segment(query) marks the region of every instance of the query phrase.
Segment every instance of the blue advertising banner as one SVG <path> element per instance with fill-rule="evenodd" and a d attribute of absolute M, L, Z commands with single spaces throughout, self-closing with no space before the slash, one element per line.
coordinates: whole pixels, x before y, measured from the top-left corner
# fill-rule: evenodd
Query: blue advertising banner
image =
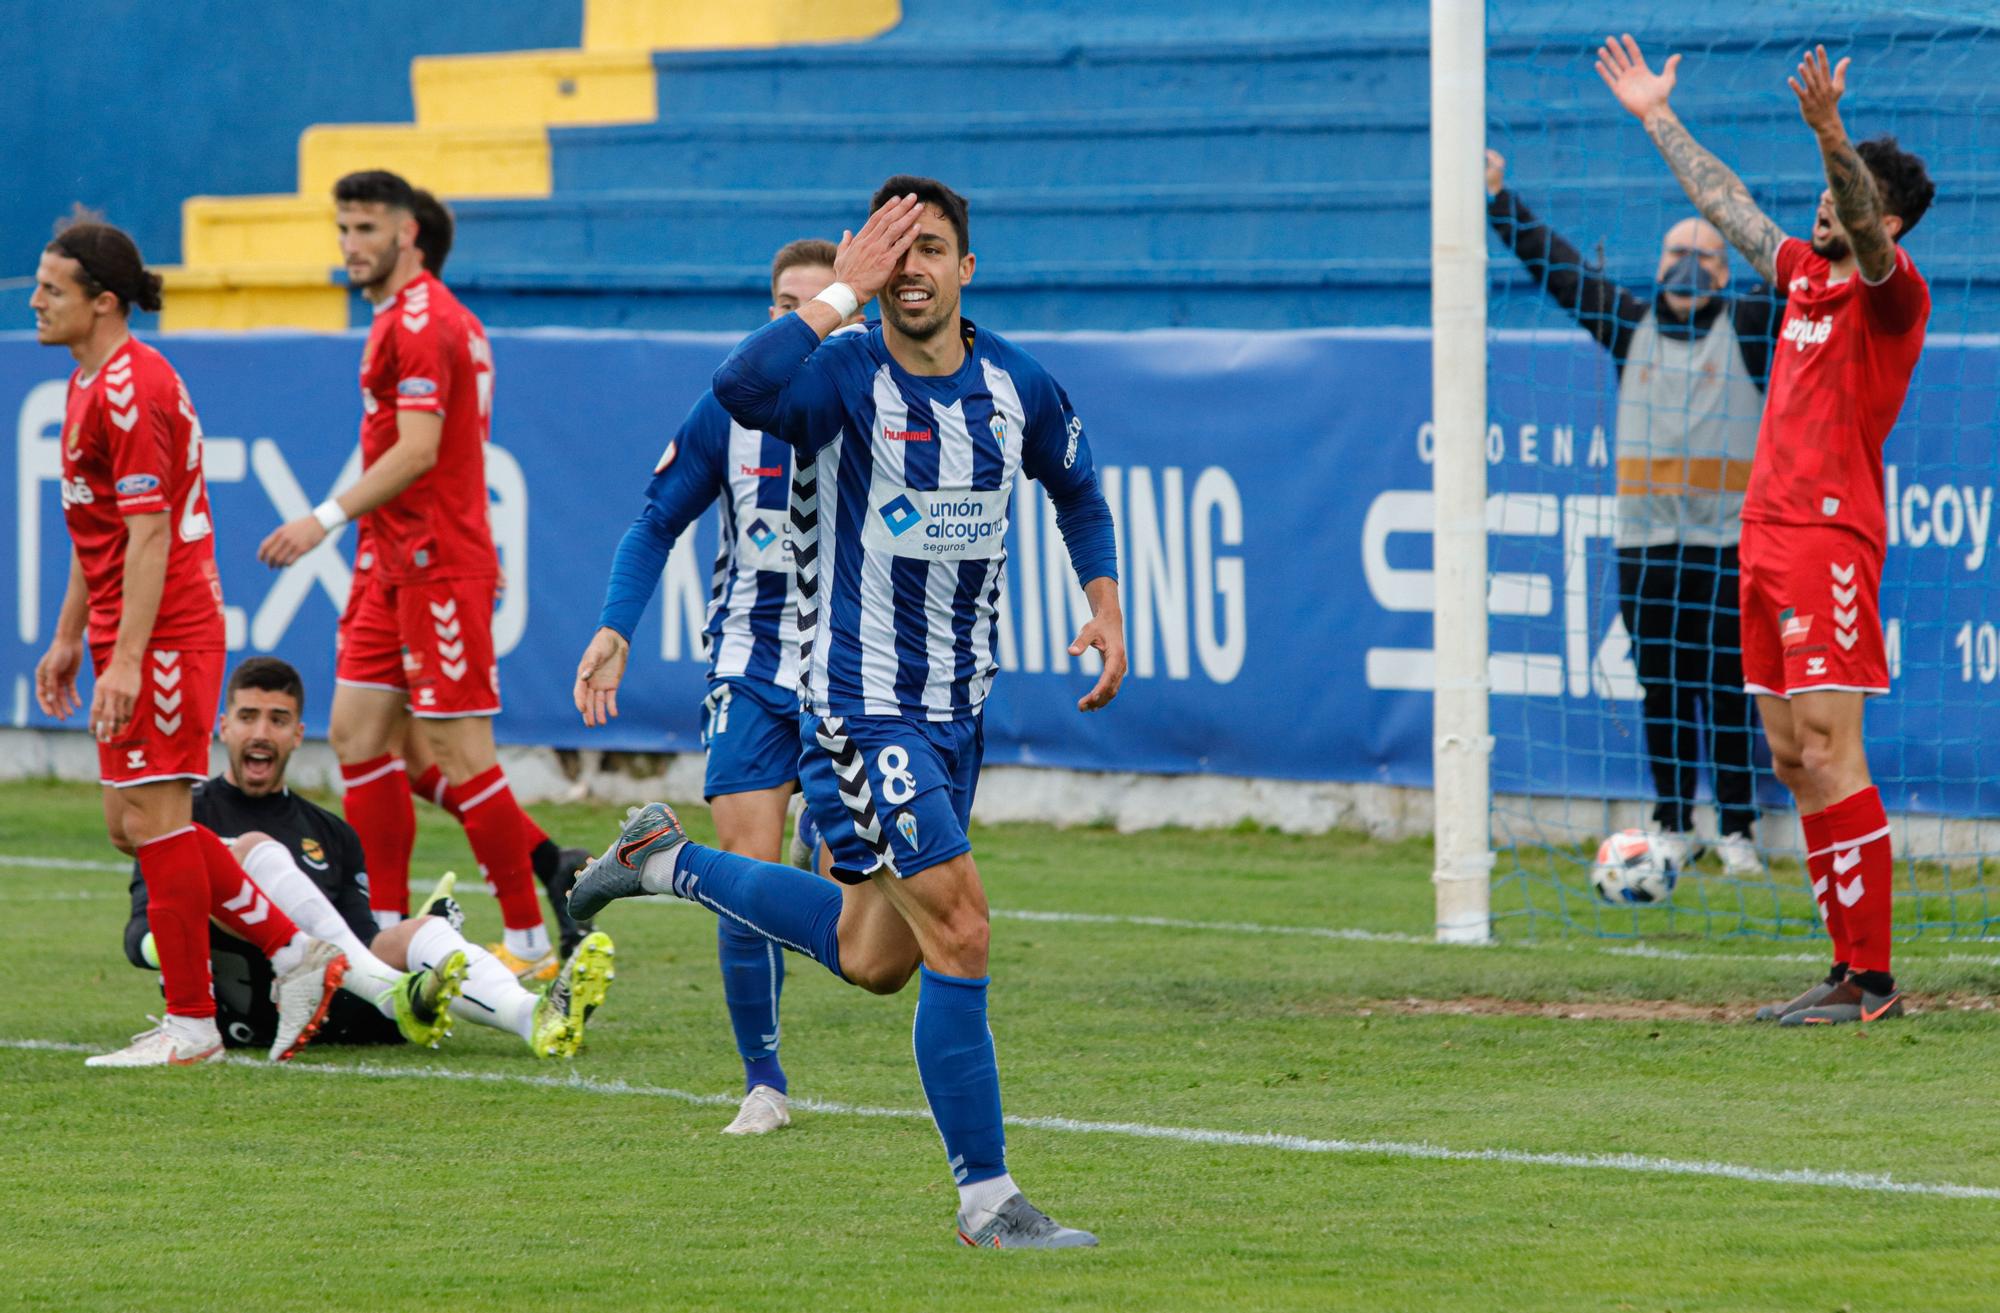
<path fill-rule="evenodd" d="M 1083 415 L 1117 521 L 1133 677 L 1110 710 L 1085 717 L 1074 706 L 1094 676 L 1065 651 L 1086 611 L 1039 489 L 1017 488 L 1001 642 L 1003 671 L 987 713 L 989 761 L 1109 770 L 1428 784 L 1431 659 L 1429 345 L 1422 331 L 1159 332 L 1025 336 Z M 505 708 L 496 726 L 503 742 L 663 751 L 696 751 L 703 664 L 699 641 L 716 530 L 712 515 L 675 552 L 638 636 L 616 723 L 586 731 L 570 704 L 574 664 L 593 630 L 609 561 L 661 450 L 733 340 L 720 335 L 498 332 L 489 491 L 507 584 L 495 621 Z M 1645 796 L 1635 678 L 1611 586 L 1610 367 L 1581 334 L 1500 334 L 1494 339 L 1488 462 L 1496 788 L 1597 798 Z M 1892 535 L 1884 597 L 1896 691 L 1870 708 L 1870 739 L 1891 805 L 1956 814 L 2000 814 L 1991 742 L 2000 742 L 2000 630 L 1992 567 L 2000 344 L 1983 338 L 1933 340 L 1889 453 Z M 259 539 L 357 475 L 359 335 L 178 336 L 161 341 L 200 410 L 232 651 L 278 653 L 300 666 L 310 686 L 309 725 L 321 733 L 331 684 L 334 628 L 350 582 L 352 529 L 289 570 L 273 574 L 253 560 Z M 51 636 L 69 554 L 56 485 L 67 354 L 0 335 L 0 399 L 14 415 L 14 458 L 0 467 L 0 498 L 16 512 L 0 549 L 0 609 L 13 619 L 0 645 L 0 683 L 12 725 L 49 725 L 32 701 L 32 670 Z"/>

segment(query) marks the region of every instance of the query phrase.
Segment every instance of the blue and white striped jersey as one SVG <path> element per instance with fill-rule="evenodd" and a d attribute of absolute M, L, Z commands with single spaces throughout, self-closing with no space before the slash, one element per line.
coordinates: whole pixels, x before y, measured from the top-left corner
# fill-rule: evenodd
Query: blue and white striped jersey
<path fill-rule="evenodd" d="M 819 341 L 809 326 L 790 314 L 746 338 L 717 374 L 714 395 L 741 422 L 772 431 L 799 454 L 791 508 L 805 629 L 804 700 L 819 715 L 905 716 L 945 722 L 978 714 L 997 671 L 997 628 L 1012 491 L 1022 472 L 1046 485 L 1079 581 L 1116 576 L 1113 527 L 1082 428 L 1063 391 L 1037 362 L 1002 338 L 961 321 L 969 348 L 963 366 L 950 377 L 911 376 L 892 359 L 878 325 Z"/>
<path fill-rule="evenodd" d="M 720 503 L 720 546 L 714 566 L 705 634 L 710 678 L 749 678 L 797 691 L 799 676 L 799 592 L 787 526 L 792 450 L 776 438 L 734 423 L 710 393 L 696 403 L 661 457 L 647 491 L 647 504 L 620 545 L 601 623 L 629 636 L 655 589 L 670 546 L 713 503 Z"/>

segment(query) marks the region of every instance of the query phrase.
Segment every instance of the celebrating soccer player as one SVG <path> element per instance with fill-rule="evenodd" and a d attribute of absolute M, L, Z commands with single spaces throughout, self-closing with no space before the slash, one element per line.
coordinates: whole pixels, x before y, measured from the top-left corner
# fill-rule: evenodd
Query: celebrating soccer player
<path fill-rule="evenodd" d="M 166 999 L 165 1020 L 124 1049 L 88 1059 L 86 1065 L 108 1067 L 190 1065 L 222 1056 L 206 943 L 210 917 L 269 959 L 276 974 L 273 1059 L 287 1059 L 312 1038 L 347 967 L 337 947 L 299 932 L 282 912 L 247 918 L 241 894 L 253 886 L 225 843 L 192 817 L 192 782 L 205 776 L 224 659 L 225 632 L 202 464 L 202 431 L 188 391 L 164 356 L 130 336 L 130 309 L 159 310 L 162 279 L 146 268 L 131 237 L 109 224 L 82 219 L 64 225 L 42 253 L 31 303 L 41 344 L 66 347 L 78 363 L 68 385 L 62 437 L 62 503 L 73 546 L 68 581 L 52 644 L 35 669 L 40 709 L 61 720 L 80 707 L 77 678 L 86 641 L 96 677 L 88 724 L 97 741 L 106 824 L 114 846 L 135 857 L 150 895 L 147 916 L 158 952 Z"/>
<path fill-rule="evenodd" d="M 795 869 L 691 844 L 664 803 L 636 809 L 614 845 L 580 876 L 571 903 L 584 916 L 612 898 L 667 891 L 705 905 L 873 992 L 892 993 L 921 973 L 913 1040 L 919 1074 L 959 1192 L 958 1237 L 969 1246 L 1053 1248 L 1096 1244 L 1089 1233 L 1059 1225 L 1028 1202 L 1007 1172 L 995 1047 L 987 1019 L 989 912 L 966 832 L 983 749 L 981 710 L 992 681 L 1010 497 L 1018 472 L 1043 482 L 1093 614 L 1069 650 L 1101 652 L 1102 674 L 1078 705 L 1087 712 L 1110 703 L 1126 671 L 1112 523 L 1082 428 L 1061 388 L 1029 355 L 959 315 L 960 290 L 974 275 L 965 199 L 936 181 L 898 175 L 876 192 L 867 222 L 839 245 L 833 285 L 740 343 L 715 376 L 714 396 L 745 429 L 772 433 L 795 450 L 791 532 L 803 608 L 801 782 L 843 890 Z M 833 334 L 860 305 L 879 296 L 883 322 L 864 333 Z"/>
<path fill-rule="evenodd" d="M 539 833 L 513 797 L 496 753 L 491 721 L 501 708 L 491 624 L 500 571 L 490 529 L 484 462 L 493 384 L 492 356 L 483 327 L 423 265 L 414 190 L 396 174 L 369 170 L 340 178 L 333 190 L 348 278 L 376 308 L 361 370 L 363 475 L 355 485 L 267 536 L 258 557 L 274 567 L 288 566 L 349 520 L 360 516 L 365 528 L 352 591 L 341 621 L 330 739 L 342 764 L 345 809 L 369 856 L 371 904 L 379 924 L 392 925 L 407 912 L 409 859 L 415 827 L 409 777 L 393 750 L 404 740 L 410 715 L 421 721 L 479 865 L 498 893 L 506 935 L 493 952 L 519 976 L 548 979 L 558 964 L 535 897 L 530 836 Z"/>
<path fill-rule="evenodd" d="M 1921 161 L 1886 136 L 1851 145 L 1837 110 L 1850 60 L 1830 66 L 1823 46 L 1805 56 L 1790 83 L 1804 120 L 1817 137 L 1827 180 L 1809 242 L 1788 236 L 1754 204 L 1740 178 L 1692 139 L 1669 106 L 1679 55 L 1654 73 L 1631 36 L 1606 40 L 1596 68 L 1622 105 L 1639 118 L 1696 206 L 1788 300 L 1775 349 L 1766 407 L 1743 511 L 1741 602 L 1745 687 L 1756 695 L 1779 779 L 1793 792 L 1802 818 L 1809 879 L 1831 939 L 1835 962 L 1826 978 L 1785 1003 L 1762 1008 L 1757 1016 L 1791 1026 L 1873 1020 L 1903 1014 L 1891 967 L 1893 861 L 1886 812 L 1869 775 L 1863 744 L 1863 699 L 1888 691 L 1889 675 L 1879 611 L 1879 589 L 1886 534 L 1882 448 L 1900 410 L 1922 345 L 1930 308 L 1929 287 L 1899 242 L 1923 216 L 1936 191 Z"/>
<path fill-rule="evenodd" d="M 350 965 L 316 1042 L 372 1044 L 406 1041 L 434 1046 L 447 1033 L 452 1015 L 518 1035 L 538 1057 L 570 1056 L 581 1046 L 587 1015 L 602 1002 L 613 969 L 609 936 L 594 933 L 539 997 L 526 991 L 508 968 L 458 934 L 462 918 L 448 890 L 425 901 L 424 913 L 380 930 L 369 908 L 362 846 L 350 825 L 290 790 L 285 783 L 289 758 L 303 742 L 304 685 L 297 671 L 285 661 L 266 656 L 243 660 L 229 678 L 219 736 L 228 757 L 225 771 L 194 788 L 195 818 L 229 840 L 258 887 L 241 895 L 248 911 L 264 901 L 344 952 Z M 225 1043 L 268 1044 L 275 1020 L 259 998 L 270 974 L 234 937 L 218 932 L 212 939 L 217 1001 Z M 156 965 L 145 931 L 145 886 L 135 878 L 125 949 L 136 966 Z"/>
<path fill-rule="evenodd" d="M 787 524 L 793 453 L 779 438 L 734 424 L 710 392 L 696 403 L 655 467 L 645 508 L 625 534 L 615 557 L 600 626 L 579 663 L 574 698 L 586 725 L 603 725 L 614 715 L 632 633 L 654 592 L 673 543 L 711 503 L 720 502 L 721 556 L 704 634 L 710 662 L 702 738 L 707 751 L 705 790 L 722 850 L 774 862 L 783 848 L 788 802 L 797 785 L 799 765 L 799 594 Z M 779 1059 L 779 1000 L 784 977 L 783 954 L 764 936 L 725 916 L 716 923 L 725 1001 L 745 1072 L 745 1098 L 725 1134 L 762 1134 L 790 1123 L 787 1079 Z M 825 240 L 800 240 L 779 249 L 772 263 L 770 320 L 791 312 L 832 283 L 836 247 Z"/>

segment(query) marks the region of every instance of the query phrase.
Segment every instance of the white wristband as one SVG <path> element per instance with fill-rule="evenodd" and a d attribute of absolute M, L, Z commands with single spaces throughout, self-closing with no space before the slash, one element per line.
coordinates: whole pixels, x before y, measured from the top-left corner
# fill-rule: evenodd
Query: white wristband
<path fill-rule="evenodd" d="M 861 302 L 854 290 L 845 282 L 833 282 L 812 300 L 824 303 L 836 310 L 840 319 L 844 321 L 852 316 L 859 309 Z"/>
<path fill-rule="evenodd" d="M 327 533 L 331 534 L 349 521 L 349 517 L 335 498 L 328 498 L 313 509 L 312 515 Z"/>

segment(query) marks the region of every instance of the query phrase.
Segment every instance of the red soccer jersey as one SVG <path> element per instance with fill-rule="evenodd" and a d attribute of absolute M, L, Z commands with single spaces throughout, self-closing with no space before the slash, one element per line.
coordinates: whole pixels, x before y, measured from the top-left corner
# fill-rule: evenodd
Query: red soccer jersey
<path fill-rule="evenodd" d="M 493 375 L 491 351 L 481 324 L 439 280 L 424 272 L 376 309 L 359 376 L 364 406 L 361 439 L 364 467 L 372 466 L 398 441 L 397 413 L 419 411 L 442 415 L 443 429 L 436 464 L 391 501 L 362 517 L 383 578 L 395 583 L 497 574 L 498 563 L 489 525 L 484 445 L 488 436 Z"/>
<path fill-rule="evenodd" d="M 1882 283 L 1870 285 L 1859 275 L 1829 286 L 1829 263 L 1802 240 L 1788 237 L 1776 252 L 1775 284 L 1789 295 L 1781 327 L 1775 342 L 1765 410 L 1742 515 L 1745 521 L 1845 528 L 1860 535 L 1881 552 L 1886 538 L 1882 448 L 1901 408 L 1922 346 L 1930 307 L 1929 287 L 1905 250 L 1896 247 L 1894 268 Z"/>
<path fill-rule="evenodd" d="M 221 592 L 214 559 L 212 526 L 202 469 L 202 430 L 187 390 L 174 369 L 156 349 L 130 339 L 92 377 L 73 372 L 67 392 L 62 448 L 62 502 L 67 524 L 89 593 L 87 640 L 92 646 L 115 641 L 122 616 L 123 581 L 128 533 L 124 517 L 161 512 L 169 513 L 168 556 L 161 603 L 147 646 L 157 649 L 218 650 L 226 645 Z"/>

